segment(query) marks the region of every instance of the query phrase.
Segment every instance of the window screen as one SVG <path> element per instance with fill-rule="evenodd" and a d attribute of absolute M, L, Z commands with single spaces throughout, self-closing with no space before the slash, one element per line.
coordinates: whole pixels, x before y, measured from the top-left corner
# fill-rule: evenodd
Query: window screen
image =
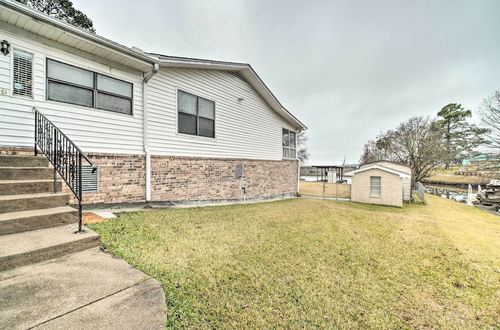
<path fill-rule="evenodd" d="M 291 159 L 295 159 L 296 157 L 296 133 L 287 129 L 282 129 L 282 140 L 283 154 L 283 158 Z"/>
<path fill-rule="evenodd" d="M 33 82 L 32 80 L 33 60 L 33 55 L 19 50 L 14 50 L 13 55 L 13 94 L 28 97 L 32 97 L 32 86 Z"/>
<path fill-rule="evenodd" d="M 106 76 L 87 70 L 53 60 L 47 59 L 47 99 L 62 102 L 101 109 L 126 114 L 132 114 L 132 105 L 133 85 L 125 81 Z"/>
<path fill-rule="evenodd" d="M 214 138 L 215 136 L 215 102 L 194 95 L 180 90 L 178 92 L 178 132 L 186 134 L 196 135 Z"/>
<path fill-rule="evenodd" d="M 370 178 L 370 196 L 379 197 L 381 196 L 381 177 L 377 176 L 373 176 L 371 177 Z"/>

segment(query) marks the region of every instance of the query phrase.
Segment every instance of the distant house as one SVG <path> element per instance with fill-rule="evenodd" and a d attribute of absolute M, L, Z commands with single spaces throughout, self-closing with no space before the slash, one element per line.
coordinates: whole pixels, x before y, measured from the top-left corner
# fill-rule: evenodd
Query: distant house
<path fill-rule="evenodd" d="M 381 161 L 362 165 L 359 169 L 349 172 L 352 176 L 351 199 L 353 201 L 365 203 L 402 207 L 403 201 L 409 201 L 411 198 L 411 169 L 407 166 L 403 164 L 386 161 Z"/>

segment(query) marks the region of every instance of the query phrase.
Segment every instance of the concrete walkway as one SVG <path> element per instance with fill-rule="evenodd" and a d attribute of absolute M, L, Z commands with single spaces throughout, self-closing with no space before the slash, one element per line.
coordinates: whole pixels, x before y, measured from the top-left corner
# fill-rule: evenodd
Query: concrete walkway
<path fill-rule="evenodd" d="M 0 273 L 0 329 L 163 329 L 166 316 L 166 307 L 164 293 L 159 283 L 142 272 L 133 268 L 124 261 L 113 257 L 97 248 L 71 254 L 44 262 L 21 267 Z"/>

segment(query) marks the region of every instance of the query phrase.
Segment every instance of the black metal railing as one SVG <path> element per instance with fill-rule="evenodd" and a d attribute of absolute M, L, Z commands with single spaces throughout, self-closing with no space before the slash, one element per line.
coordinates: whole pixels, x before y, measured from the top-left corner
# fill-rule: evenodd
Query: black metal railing
<path fill-rule="evenodd" d="M 57 192 L 57 172 L 73 193 L 78 201 L 79 212 L 78 227 L 78 232 L 82 232 L 82 162 L 86 160 L 92 167 L 92 174 L 96 171 L 97 167 L 92 162 L 74 143 L 37 109 L 33 108 L 35 115 L 35 156 L 40 151 L 45 155 L 53 166 L 54 170 L 54 192 Z"/>

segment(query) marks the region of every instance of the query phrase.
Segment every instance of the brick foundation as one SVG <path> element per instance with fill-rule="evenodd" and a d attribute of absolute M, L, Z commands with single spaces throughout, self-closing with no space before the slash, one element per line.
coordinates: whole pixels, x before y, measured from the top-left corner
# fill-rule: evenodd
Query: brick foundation
<path fill-rule="evenodd" d="M 191 157 L 152 156 L 152 201 L 176 201 L 191 200 L 195 201 L 214 200 L 236 200 L 244 197 L 249 199 L 264 198 L 297 193 L 297 185 L 298 161 L 282 161 L 235 159 L 196 158 Z M 235 166 L 243 164 L 243 179 L 235 179 Z"/>
<path fill-rule="evenodd" d="M 152 177 L 151 175 L 152 201 L 161 202 L 208 201 L 252 199 L 260 199 L 295 195 L 297 190 L 298 161 L 288 160 L 283 161 L 265 160 L 231 159 L 203 158 L 197 157 L 151 156 Z M 97 193 L 84 193 L 84 204 L 108 204 L 145 203 L 145 155 L 88 153 L 89 158 L 99 167 L 99 188 Z M 0 154 L 33 154 L 33 149 L 27 148 L 0 147 Z M 243 165 L 243 179 L 235 178 L 235 165 Z M 63 183 L 63 191 L 72 194 Z M 76 199 L 72 196 L 71 203 L 75 203 Z"/>

